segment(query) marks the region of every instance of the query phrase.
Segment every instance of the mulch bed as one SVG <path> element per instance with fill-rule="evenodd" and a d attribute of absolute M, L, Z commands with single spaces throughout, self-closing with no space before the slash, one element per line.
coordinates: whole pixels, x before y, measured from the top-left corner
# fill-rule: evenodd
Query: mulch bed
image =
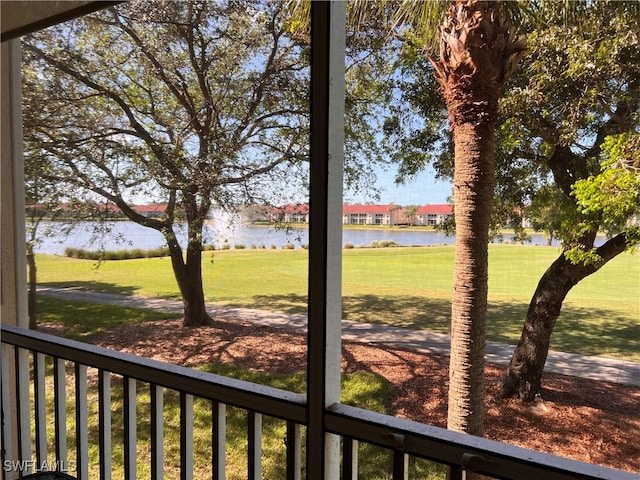
<path fill-rule="evenodd" d="M 543 380 L 544 389 L 541 402 L 526 404 L 516 399 L 494 401 L 504 367 L 488 364 L 486 370 L 487 403 L 486 408 L 486 437 L 510 444 L 628 471 L 640 473 L 640 388 L 556 374 L 546 374 Z M 118 327 L 94 338 L 94 343 L 110 348 L 171 363 L 190 366 L 211 362 L 225 362 L 252 369 L 284 374 L 306 371 L 306 337 L 297 334 L 242 322 L 217 321 L 214 326 L 191 329 L 182 327 L 179 320 L 165 320 Z M 342 368 L 344 372 L 369 371 L 385 376 L 393 391 L 393 407 L 396 416 L 442 427 L 446 425 L 448 375 L 448 357 L 351 342 L 343 342 Z M 52 326 L 42 325 L 41 330 L 46 331 Z"/>

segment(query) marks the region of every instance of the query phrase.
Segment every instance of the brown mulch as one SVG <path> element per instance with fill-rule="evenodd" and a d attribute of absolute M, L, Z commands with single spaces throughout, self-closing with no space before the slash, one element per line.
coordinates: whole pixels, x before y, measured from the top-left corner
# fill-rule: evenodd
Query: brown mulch
<path fill-rule="evenodd" d="M 640 388 L 556 374 L 546 374 L 543 381 L 542 403 L 525 404 L 517 400 L 495 401 L 492 397 L 497 391 L 504 368 L 488 363 L 486 370 L 487 403 L 485 437 L 511 444 L 610 467 L 640 473 Z M 115 328 L 94 339 L 95 344 L 171 363 L 190 366 L 211 362 L 224 362 L 259 370 L 284 374 L 306 370 L 306 338 L 301 335 L 242 322 L 217 321 L 215 326 L 192 329 L 182 327 L 179 320 L 163 320 Z M 370 346 L 363 343 L 343 342 L 342 368 L 345 372 L 372 371 L 385 377 L 392 387 L 394 415 L 428 424 L 446 427 L 448 356 L 419 353 L 388 347 Z"/>

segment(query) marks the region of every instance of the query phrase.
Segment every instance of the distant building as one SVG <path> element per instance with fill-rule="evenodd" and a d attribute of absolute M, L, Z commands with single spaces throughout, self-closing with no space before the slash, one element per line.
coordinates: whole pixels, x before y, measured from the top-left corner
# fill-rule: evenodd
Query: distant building
<path fill-rule="evenodd" d="M 397 224 L 398 217 L 398 213 L 401 208 L 400 206 L 392 205 L 357 204 L 355 205 L 343 205 L 343 224 L 354 225 L 390 225 Z"/>
<path fill-rule="evenodd" d="M 242 207 L 241 207 L 235 212 L 237 215 L 237 219 L 242 223 L 250 224 L 253 223 L 266 223 L 271 221 L 271 213 L 273 209 L 264 205 L 247 205 Z"/>
<path fill-rule="evenodd" d="M 273 222 L 296 223 L 309 223 L 309 206 L 306 204 L 291 204 L 280 207 L 274 208 L 271 213 L 270 221 Z"/>
<path fill-rule="evenodd" d="M 447 204 L 433 204 L 420 207 L 415 213 L 416 223 L 417 225 L 432 226 L 440 225 L 450 218 L 452 218 L 454 214 L 453 209 L 453 205 Z"/>
<path fill-rule="evenodd" d="M 342 223 L 346 225 L 406 225 L 410 224 L 421 225 L 438 225 L 453 216 L 453 206 L 448 204 L 442 205 L 430 205 L 422 206 L 413 213 L 403 206 L 394 204 L 355 204 L 343 206 Z M 309 206 L 305 204 L 290 204 L 271 209 L 267 220 L 271 222 L 298 223 L 309 223 Z M 262 214 L 256 209 L 253 216 L 254 221 L 262 218 Z"/>
<path fill-rule="evenodd" d="M 144 216 L 148 218 L 153 218 L 157 219 L 164 218 L 166 214 L 165 213 L 167 208 L 167 204 L 150 204 L 148 205 L 133 205 L 132 208 L 139 214 Z"/>

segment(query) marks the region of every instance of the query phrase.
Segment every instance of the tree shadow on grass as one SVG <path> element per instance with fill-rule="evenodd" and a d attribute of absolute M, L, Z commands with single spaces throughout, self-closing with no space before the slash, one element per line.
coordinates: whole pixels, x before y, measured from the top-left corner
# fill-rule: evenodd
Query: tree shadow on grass
<path fill-rule="evenodd" d="M 592 355 L 605 355 L 640 359 L 640 319 L 634 319 L 632 313 L 625 315 L 615 310 L 584 308 L 572 305 L 565 305 L 558 320 L 552 336 L 552 349 L 565 352 Z M 417 296 L 396 296 L 367 294 L 358 296 L 343 296 L 343 319 L 356 322 L 363 322 L 450 334 L 451 304 L 450 300 Z M 520 338 L 528 307 L 528 302 L 490 301 L 487 322 L 487 340 L 515 345 Z M 252 308 L 257 308 L 295 314 L 307 314 L 307 297 L 303 295 L 287 294 L 254 296 Z"/>
<path fill-rule="evenodd" d="M 65 281 L 63 282 L 46 282 L 42 283 L 38 282 L 38 286 L 56 288 L 64 288 L 85 291 L 133 296 L 139 289 L 139 287 L 131 286 L 125 286 L 102 282 L 94 281 Z"/>
<path fill-rule="evenodd" d="M 632 361 L 640 362 L 640 318 L 634 319 L 632 314 L 624 315 L 619 312 L 605 309 L 590 309 L 570 306 L 563 309 L 555 327 L 551 342 L 551 349 L 569 352 L 577 352 L 587 355 L 602 355 L 612 357 L 623 357 Z"/>
<path fill-rule="evenodd" d="M 640 319 L 634 317 L 634 312 L 625 313 L 618 310 L 586 308 L 567 303 L 563 308 L 553 333 L 551 348 L 559 351 L 589 355 L 603 355 L 640 361 Z M 388 325 L 415 330 L 424 330 L 446 334 L 450 333 L 451 303 L 448 299 L 421 296 L 364 295 L 343 296 L 343 320 Z M 520 338 L 528 306 L 526 302 L 490 301 L 487 322 L 487 340 L 515 345 Z M 244 307 L 295 314 L 307 314 L 307 295 L 291 294 L 278 295 L 256 295 L 248 302 L 234 302 L 233 306 Z M 132 296 L 138 291 L 136 287 L 89 281 L 75 282 L 51 282 L 40 285 L 45 286 Z"/>
<path fill-rule="evenodd" d="M 253 296 L 250 304 L 238 302 L 231 302 L 228 306 L 238 307 L 242 307 L 281 312 L 288 314 L 299 314 L 306 315 L 308 311 L 308 299 L 306 295 L 290 294 L 282 294 L 280 295 L 257 295 Z"/>
<path fill-rule="evenodd" d="M 88 341 L 95 335 L 112 329 L 117 326 L 178 317 L 179 315 L 154 310 L 71 300 L 45 296 L 37 296 L 37 310 L 38 324 L 54 322 L 64 326 L 64 337 L 82 341 Z"/>

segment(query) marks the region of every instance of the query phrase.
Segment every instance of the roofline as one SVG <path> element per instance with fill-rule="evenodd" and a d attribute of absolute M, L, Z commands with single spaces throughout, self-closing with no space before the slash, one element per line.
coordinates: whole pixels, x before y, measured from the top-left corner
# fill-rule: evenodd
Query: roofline
<path fill-rule="evenodd" d="M 4 42 L 33 32 L 60 23 L 110 7 L 123 2 L 107 0 L 103 1 L 61 1 L 57 2 L 43 1 L 5 1 L 1 1 L 1 7 L 4 11 L 2 17 L 2 24 L 1 41 Z M 17 16 L 10 14 L 12 10 L 21 13 Z"/>

